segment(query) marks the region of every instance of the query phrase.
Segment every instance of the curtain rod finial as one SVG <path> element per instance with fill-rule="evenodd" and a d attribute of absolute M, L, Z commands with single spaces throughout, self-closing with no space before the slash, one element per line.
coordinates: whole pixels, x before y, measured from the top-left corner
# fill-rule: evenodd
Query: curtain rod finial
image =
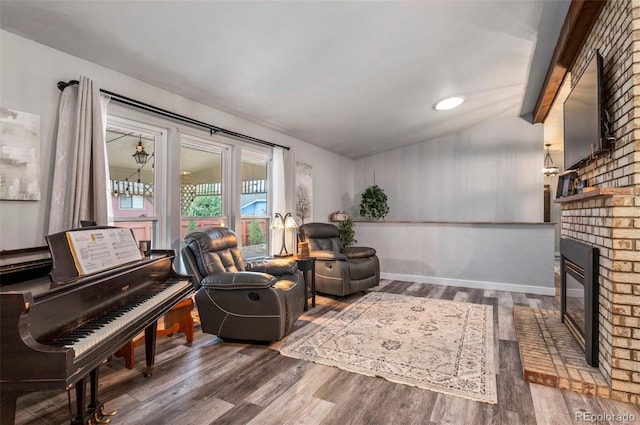
<path fill-rule="evenodd" d="M 79 81 L 77 80 L 70 80 L 69 82 L 59 81 L 57 84 L 58 89 L 62 91 L 68 86 L 73 85 L 79 84 Z"/>

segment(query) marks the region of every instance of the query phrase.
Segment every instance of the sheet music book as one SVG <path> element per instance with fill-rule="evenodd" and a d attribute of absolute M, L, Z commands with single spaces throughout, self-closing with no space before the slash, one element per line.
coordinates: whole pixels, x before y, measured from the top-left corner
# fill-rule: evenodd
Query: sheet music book
<path fill-rule="evenodd" d="M 102 228 L 98 229 L 79 230 L 66 233 L 67 238 L 76 267 L 80 275 L 90 274 L 135 261 L 140 260 L 142 256 L 131 230 L 127 228 Z"/>

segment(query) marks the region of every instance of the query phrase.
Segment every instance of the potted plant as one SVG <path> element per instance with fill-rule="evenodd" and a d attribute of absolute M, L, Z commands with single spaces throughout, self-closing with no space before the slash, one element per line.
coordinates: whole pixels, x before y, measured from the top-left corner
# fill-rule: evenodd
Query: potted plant
<path fill-rule="evenodd" d="M 339 223 L 338 227 L 339 233 L 339 237 L 342 243 L 343 247 L 347 247 L 357 242 L 354 237 L 355 233 L 353 226 L 353 221 L 348 215 L 344 220 Z"/>
<path fill-rule="evenodd" d="M 363 192 L 360 207 L 360 215 L 363 217 L 373 219 L 384 219 L 390 210 L 387 201 L 387 196 L 382 188 L 375 184 L 370 186 Z"/>

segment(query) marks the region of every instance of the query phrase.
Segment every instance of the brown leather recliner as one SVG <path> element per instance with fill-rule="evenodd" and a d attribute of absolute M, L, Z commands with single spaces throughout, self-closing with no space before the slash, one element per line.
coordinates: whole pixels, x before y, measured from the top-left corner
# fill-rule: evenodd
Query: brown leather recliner
<path fill-rule="evenodd" d="M 298 270 L 296 261 L 292 259 L 279 259 L 250 262 L 246 263 L 238 246 L 235 233 L 229 229 L 221 227 L 204 227 L 196 230 L 185 236 L 185 246 L 182 253 L 189 270 L 194 276 L 197 291 L 195 297 L 203 332 L 214 334 L 222 338 L 261 341 L 277 341 L 289 332 L 298 318 L 302 313 L 306 302 L 303 276 Z"/>
<path fill-rule="evenodd" d="M 339 296 L 343 296 L 362 291 L 378 285 L 380 280 L 380 269 L 379 262 L 375 249 L 368 247 L 343 247 L 339 237 L 339 232 L 336 226 L 326 223 L 309 223 L 300 226 L 299 233 L 300 240 L 309 242 L 310 256 L 316 258 L 316 291 Z"/>

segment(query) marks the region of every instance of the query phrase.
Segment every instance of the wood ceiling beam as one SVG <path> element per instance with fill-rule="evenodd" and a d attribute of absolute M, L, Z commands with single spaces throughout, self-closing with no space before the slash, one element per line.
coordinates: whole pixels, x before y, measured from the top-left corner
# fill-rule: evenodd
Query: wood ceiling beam
<path fill-rule="evenodd" d="M 579 52 L 604 5 L 609 0 L 572 0 L 562 28 L 540 93 L 533 112 L 533 123 L 540 123 L 544 122 L 555 99 L 568 70 L 573 64 Z"/>

